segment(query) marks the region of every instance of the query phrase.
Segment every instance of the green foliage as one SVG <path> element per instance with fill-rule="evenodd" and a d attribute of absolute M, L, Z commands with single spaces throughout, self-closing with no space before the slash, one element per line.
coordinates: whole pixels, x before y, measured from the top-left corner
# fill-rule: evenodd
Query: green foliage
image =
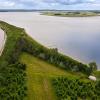
<path fill-rule="evenodd" d="M 93 62 L 89 63 L 89 65 L 92 71 L 93 71 L 97 70 L 97 66 L 96 62 Z"/>
<path fill-rule="evenodd" d="M 7 36 L 7 40 L 5 46 L 2 56 L 0 56 L 0 100 L 23 100 L 26 95 L 26 84 L 25 77 L 26 79 L 25 69 L 25 65 L 20 63 L 17 63 L 18 61 L 19 56 L 22 50 L 22 46 L 21 48 L 19 41 L 22 36 L 23 29 L 15 27 L 6 23 L 2 22 L 0 22 L 0 26 L 5 32 Z"/>
<path fill-rule="evenodd" d="M 27 90 L 26 86 L 25 82 L 26 84 L 25 75 L 26 75 L 25 72 L 25 66 L 24 64 L 16 63 L 17 64 L 14 64 L 10 65 L 5 67 L 7 68 L 4 68 L 4 67 L 0 69 L 0 100 L 23 100 L 23 99 L 26 95 L 26 88 Z"/>
<path fill-rule="evenodd" d="M 98 80 L 100 80 L 100 71 L 98 70 L 99 71 L 95 71 L 94 70 L 93 75 L 97 77 Z"/>
<path fill-rule="evenodd" d="M 100 81 L 99 81 L 95 83 L 94 83 L 90 81 L 84 81 L 77 79 L 74 78 L 74 79 L 63 77 L 59 77 L 52 80 L 53 87 L 54 86 L 56 94 L 59 100 L 78 100 L 78 98 L 81 98 L 83 100 L 100 100 Z"/>

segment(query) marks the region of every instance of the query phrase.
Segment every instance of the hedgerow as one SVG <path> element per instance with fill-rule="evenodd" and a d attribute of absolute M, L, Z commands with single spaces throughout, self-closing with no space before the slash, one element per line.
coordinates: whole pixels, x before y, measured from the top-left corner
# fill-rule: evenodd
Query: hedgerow
<path fill-rule="evenodd" d="M 100 81 L 96 82 L 86 81 L 83 80 L 83 81 L 79 79 L 75 79 L 74 77 L 74 79 L 63 77 L 57 77 L 59 78 L 52 79 L 52 84 L 55 90 L 55 92 L 58 98 L 58 100 L 78 100 L 79 98 L 83 100 L 100 100 Z"/>

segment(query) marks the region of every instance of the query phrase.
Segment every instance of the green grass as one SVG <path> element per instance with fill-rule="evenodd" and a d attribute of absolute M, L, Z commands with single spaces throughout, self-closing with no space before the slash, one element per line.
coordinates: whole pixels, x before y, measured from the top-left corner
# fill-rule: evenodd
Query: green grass
<path fill-rule="evenodd" d="M 24 53 L 23 53 L 20 58 L 21 63 L 25 63 L 27 66 L 26 72 L 27 74 L 27 79 L 28 95 L 28 100 L 56 100 L 56 96 L 52 87 L 51 83 L 51 79 L 54 78 L 58 77 L 59 76 L 64 76 L 68 77 L 75 78 L 77 77 L 81 79 L 82 78 L 83 78 L 87 81 L 89 80 L 85 79 L 85 75 L 79 73 L 69 72 L 66 71 L 50 64 L 46 63 L 46 62 L 39 59 L 28 54 Z"/>
<path fill-rule="evenodd" d="M 93 75 L 95 75 L 99 81 L 100 79 L 100 70 L 99 71 L 95 71 L 94 70 Z"/>

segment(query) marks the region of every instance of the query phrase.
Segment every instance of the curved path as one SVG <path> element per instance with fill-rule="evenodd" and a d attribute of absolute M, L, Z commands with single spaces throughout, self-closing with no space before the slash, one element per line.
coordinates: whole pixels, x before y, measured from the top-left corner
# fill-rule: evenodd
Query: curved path
<path fill-rule="evenodd" d="M 0 29 L 0 56 L 1 56 L 4 49 L 5 41 L 6 43 L 6 38 L 7 36 L 6 35 L 2 29 Z"/>

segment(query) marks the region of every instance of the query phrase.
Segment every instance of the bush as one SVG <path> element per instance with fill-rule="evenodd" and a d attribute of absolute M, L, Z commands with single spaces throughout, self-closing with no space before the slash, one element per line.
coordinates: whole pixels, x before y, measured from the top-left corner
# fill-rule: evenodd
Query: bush
<path fill-rule="evenodd" d="M 55 90 L 55 92 L 58 98 L 58 100 L 62 100 L 66 99 L 67 100 L 67 98 L 71 98 L 71 100 L 78 100 L 78 98 L 81 98 L 82 100 L 85 99 L 83 100 L 88 100 L 88 98 L 92 100 L 99 100 L 100 96 L 100 91 L 99 93 L 100 89 L 100 84 L 99 84 L 100 82 L 94 83 L 90 81 L 86 82 L 83 81 L 78 79 L 72 79 L 64 77 L 57 77 L 59 78 L 52 79 L 52 84 Z"/>

